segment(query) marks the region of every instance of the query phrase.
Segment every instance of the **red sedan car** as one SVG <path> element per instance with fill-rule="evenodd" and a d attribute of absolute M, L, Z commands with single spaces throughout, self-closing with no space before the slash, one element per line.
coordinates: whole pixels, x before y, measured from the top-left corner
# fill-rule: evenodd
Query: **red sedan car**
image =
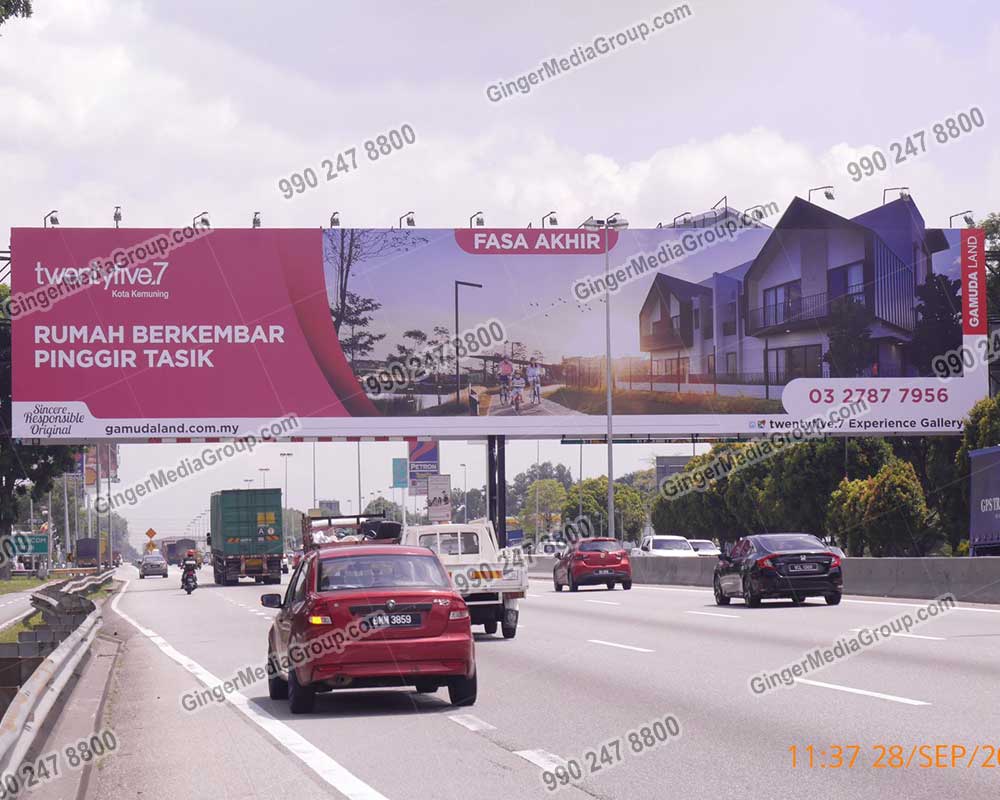
<path fill-rule="evenodd" d="M 628 553 L 619 541 L 609 538 L 591 538 L 579 540 L 556 561 L 553 570 L 553 579 L 555 591 L 560 592 L 565 584 L 572 591 L 576 591 L 580 585 L 605 584 L 609 590 L 613 590 L 616 583 L 620 583 L 625 591 L 631 589 L 632 583 L 631 567 Z"/>
<path fill-rule="evenodd" d="M 473 705 L 477 697 L 477 677 L 469 611 L 436 555 L 427 548 L 392 545 L 328 545 L 305 554 L 291 577 L 284 597 L 275 593 L 261 595 L 262 606 L 279 609 L 268 635 L 268 680 L 271 699 L 289 699 L 292 713 L 307 713 L 313 709 L 316 693 L 338 689 L 413 685 L 418 692 L 433 692 L 446 685 L 453 705 Z"/>

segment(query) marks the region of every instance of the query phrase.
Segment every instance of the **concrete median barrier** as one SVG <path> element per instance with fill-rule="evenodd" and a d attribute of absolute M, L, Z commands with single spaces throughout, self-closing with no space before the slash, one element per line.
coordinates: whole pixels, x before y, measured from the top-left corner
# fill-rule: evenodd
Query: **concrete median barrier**
<path fill-rule="evenodd" d="M 949 591 L 961 602 L 1000 604 L 1000 557 L 978 557 L 974 558 L 848 558 L 843 561 L 845 593 L 868 596 L 922 599 L 931 599 Z M 695 559 L 639 557 L 632 559 L 633 580 L 637 584 L 695 586 L 710 588 L 717 559 L 704 557 Z M 532 576 L 550 578 L 555 560 L 550 557 L 537 557 L 528 570 Z"/>

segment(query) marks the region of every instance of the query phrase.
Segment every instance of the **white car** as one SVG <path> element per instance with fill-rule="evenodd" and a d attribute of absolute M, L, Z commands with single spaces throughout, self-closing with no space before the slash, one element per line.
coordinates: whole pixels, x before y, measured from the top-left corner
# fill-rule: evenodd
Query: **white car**
<path fill-rule="evenodd" d="M 720 549 L 711 540 L 695 539 L 689 539 L 690 543 L 699 556 L 710 557 L 718 557 L 721 553 Z"/>
<path fill-rule="evenodd" d="M 698 554 L 686 537 L 671 535 L 653 535 L 644 537 L 639 547 L 632 550 L 632 555 L 638 556 L 696 558 Z"/>

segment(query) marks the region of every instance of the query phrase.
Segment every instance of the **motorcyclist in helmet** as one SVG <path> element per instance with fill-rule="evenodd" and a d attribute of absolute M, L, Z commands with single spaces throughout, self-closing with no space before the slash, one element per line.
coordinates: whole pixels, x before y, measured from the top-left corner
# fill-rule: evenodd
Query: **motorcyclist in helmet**
<path fill-rule="evenodd" d="M 194 549 L 189 549 L 186 553 L 181 565 L 182 570 L 181 583 L 181 588 L 184 588 L 185 582 L 189 574 L 197 584 L 195 572 L 198 567 Z"/>

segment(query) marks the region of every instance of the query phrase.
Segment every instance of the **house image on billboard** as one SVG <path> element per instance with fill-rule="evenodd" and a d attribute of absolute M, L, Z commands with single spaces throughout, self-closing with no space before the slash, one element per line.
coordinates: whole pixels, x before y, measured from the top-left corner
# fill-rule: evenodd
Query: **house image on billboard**
<path fill-rule="evenodd" d="M 694 283 L 663 273 L 656 274 L 639 314 L 640 350 L 647 355 L 655 387 L 665 390 L 704 391 L 710 383 L 721 393 L 766 396 L 770 388 L 800 377 L 898 377 L 916 374 L 906 355 L 916 322 L 916 289 L 932 275 L 932 254 L 950 248 L 942 231 L 928 228 L 909 195 L 848 219 L 796 196 L 753 259 Z M 842 375 L 824 359 L 834 314 L 847 303 L 864 305 L 869 314 L 870 343 L 863 359 L 868 366 L 859 374 Z"/>

